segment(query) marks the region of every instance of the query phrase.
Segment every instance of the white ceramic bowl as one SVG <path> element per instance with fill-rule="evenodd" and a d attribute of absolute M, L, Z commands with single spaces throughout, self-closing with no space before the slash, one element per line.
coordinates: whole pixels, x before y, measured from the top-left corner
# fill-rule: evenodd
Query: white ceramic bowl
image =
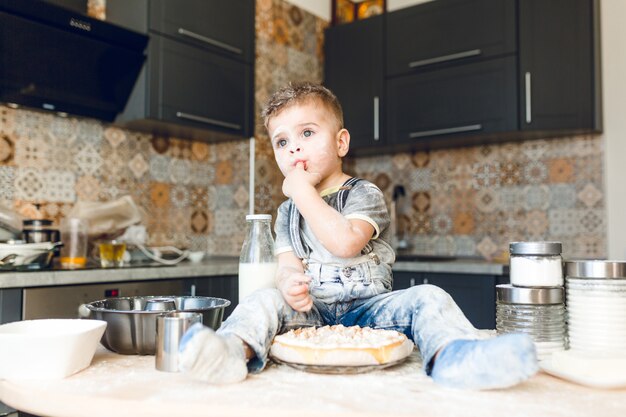
<path fill-rule="evenodd" d="M 188 255 L 189 260 L 193 263 L 199 263 L 204 258 L 205 254 L 205 252 L 201 251 L 192 251 L 194 252 L 190 252 Z"/>
<path fill-rule="evenodd" d="M 0 379 L 57 379 L 66 377 L 80 371 L 89 366 L 106 327 L 106 322 L 98 320 L 64 319 L 43 319 L 13 322 L 0 326 Z"/>

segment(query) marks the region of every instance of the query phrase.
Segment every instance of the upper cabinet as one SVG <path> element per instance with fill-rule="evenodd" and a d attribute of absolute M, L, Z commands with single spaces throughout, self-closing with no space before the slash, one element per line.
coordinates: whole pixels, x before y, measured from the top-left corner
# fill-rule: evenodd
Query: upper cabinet
<path fill-rule="evenodd" d="M 514 53 L 516 49 L 516 0 L 438 0 L 415 7 L 400 10 L 388 14 L 386 43 L 387 55 L 387 76 L 391 77 L 427 69 L 438 64 L 457 64 Z"/>
<path fill-rule="evenodd" d="M 255 34 L 254 19 L 254 1 L 231 0 L 227 1 L 219 0 L 188 0 L 182 4 L 178 1 L 168 0 L 151 0 L 149 24 L 150 30 L 156 33 L 169 36 L 177 40 L 185 42 L 250 63 L 254 62 L 254 38 Z"/>
<path fill-rule="evenodd" d="M 372 142 L 366 148 L 356 147 L 359 152 L 467 145 L 489 142 L 540 137 L 545 138 L 601 130 L 598 1 L 593 0 L 436 0 L 386 14 L 382 27 L 384 69 L 373 74 L 369 60 L 380 53 L 376 42 L 364 36 L 355 40 L 353 34 L 364 21 L 328 30 L 326 63 L 327 85 L 340 91 L 344 107 L 355 105 L 342 89 L 350 88 L 356 96 L 373 85 L 382 82 L 380 109 L 383 141 Z M 369 107 L 355 106 L 359 114 L 350 117 L 364 126 L 372 124 Z M 328 53 L 346 44 L 352 47 L 349 53 Z M 365 41 L 370 49 L 361 56 L 354 56 Z M 346 80 L 341 87 L 336 80 Z M 367 75 L 371 80 L 359 79 Z"/>
<path fill-rule="evenodd" d="M 255 0 L 188 0 L 183 3 L 173 0 L 148 0 L 129 2 L 122 0 L 107 0 L 107 16 L 112 22 L 150 34 L 147 65 L 136 85 L 130 100 L 123 114 L 118 117 L 117 122 L 129 127 L 153 132 L 197 139 L 213 140 L 252 136 L 253 132 Z"/>
<path fill-rule="evenodd" d="M 519 31 L 520 40 L 519 71 L 520 101 L 519 110 L 520 126 L 523 131 L 571 131 L 584 130 L 599 131 L 601 127 L 600 96 L 601 89 L 600 72 L 599 20 L 598 2 L 589 0 L 520 0 L 519 5 L 520 26 Z"/>
<path fill-rule="evenodd" d="M 350 148 L 354 150 L 385 144 L 384 131 L 384 79 L 383 28 L 384 20 L 383 16 L 377 16 L 350 24 L 335 26 L 325 31 L 325 85 L 333 91 L 342 105 L 344 116 L 344 126 L 349 130 L 351 138 Z"/>

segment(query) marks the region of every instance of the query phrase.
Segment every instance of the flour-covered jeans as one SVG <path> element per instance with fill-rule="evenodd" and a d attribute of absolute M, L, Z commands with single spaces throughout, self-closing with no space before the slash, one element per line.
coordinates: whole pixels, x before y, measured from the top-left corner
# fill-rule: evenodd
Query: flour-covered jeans
<path fill-rule="evenodd" d="M 432 359 L 436 352 L 453 340 L 460 339 L 478 339 L 478 333 L 448 294 L 438 287 L 426 284 L 410 287 L 409 289 L 384 293 L 365 298 L 330 303 L 316 298 L 314 288 L 310 291 L 314 301 L 312 309 L 305 313 L 295 312 L 285 301 L 278 289 L 267 289 L 256 291 L 242 301 L 218 330 L 218 334 L 229 335 L 236 335 L 252 348 L 257 356 L 248 363 L 249 372 L 257 372 L 265 368 L 270 347 L 275 335 L 300 327 L 342 324 L 346 326 L 358 325 L 362 327 L 396 330 L 411 338 L 420 350 L 426 372 L 429 373 Z"/>

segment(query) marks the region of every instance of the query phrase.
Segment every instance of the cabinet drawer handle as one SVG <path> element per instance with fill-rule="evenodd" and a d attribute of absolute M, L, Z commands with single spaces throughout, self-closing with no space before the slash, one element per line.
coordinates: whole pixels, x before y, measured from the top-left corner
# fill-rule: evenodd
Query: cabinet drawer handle
<path fill-rule="evenodd" d="M 413 287 L 411 286 L 415 286 L 416 282 L 415 278 L 410 278 L 409 285 L 409 286 Z"/>
<path fill-rule="evenodd" d="M 409 68 L 415 68 L 437 63 L 445 62 L 460 59 L 476 56 L 482 54 L 481 48 L 455 53 L 447 55 L 420 60 L 411 62 L 408 64 Z"/>
<path fill-rule="evenodd" d="M 240 130 L 242 129 L 241 125 L 225 122 L 217 120 L 195 115 L 182 112 L 176 112 L 176 117 L 189 120 L 207 124 L 215 125 L 236 130 Z"/>
<path fill-rule="evenodd" d="M 532 103 L 531 80 L 531 72 L 525 72 L 525 120 L 528 125 L 532 122 Z"/>
<path fill-rule="evenodd" d="M 409 134 L 409 138 L 413 139 L 421 137 L 441 135 L 453 133 L 467 132 L 481 130 L 483 126 L 480 124 L 473 124 L 475 125 L 470 125 L 455 127 L 448 128 L 423 131 L 413 132 Z"/>
<path fill-rule="evenodd" d="M 380 139 L 379 124 L 379 98 L 380 97 L 376 96 L 373 101 L 374 109 L 374 140 L 377 141 Z"/>
<path fill-rule="evenodd" d="M 429 282 L 428 278 L 424 278 L 423 280 L 423 284 L 429 284 Z"/>
<path fill-rule="evenodd" d="M 183 28 L 179 28 L 177 32 L 181 35 L 186 36 L 205 43 L 214 46 L 237 54 L 242 55 L 243 51 L 239 48 L 230 45 L 201 35 Z"/>

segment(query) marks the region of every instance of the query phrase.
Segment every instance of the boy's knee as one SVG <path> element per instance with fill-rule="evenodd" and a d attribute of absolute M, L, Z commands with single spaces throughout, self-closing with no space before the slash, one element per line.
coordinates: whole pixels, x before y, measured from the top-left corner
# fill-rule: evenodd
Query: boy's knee
<path fill-rule="evenodd" d="M 431 284 L 422 284 L 420 285 L 412 286 L 406 291 L 413 297 L 423 299 L 436 300 L 442 302 L 451 300 L 451 296 L 445 291 L 439 287 Z"/>

